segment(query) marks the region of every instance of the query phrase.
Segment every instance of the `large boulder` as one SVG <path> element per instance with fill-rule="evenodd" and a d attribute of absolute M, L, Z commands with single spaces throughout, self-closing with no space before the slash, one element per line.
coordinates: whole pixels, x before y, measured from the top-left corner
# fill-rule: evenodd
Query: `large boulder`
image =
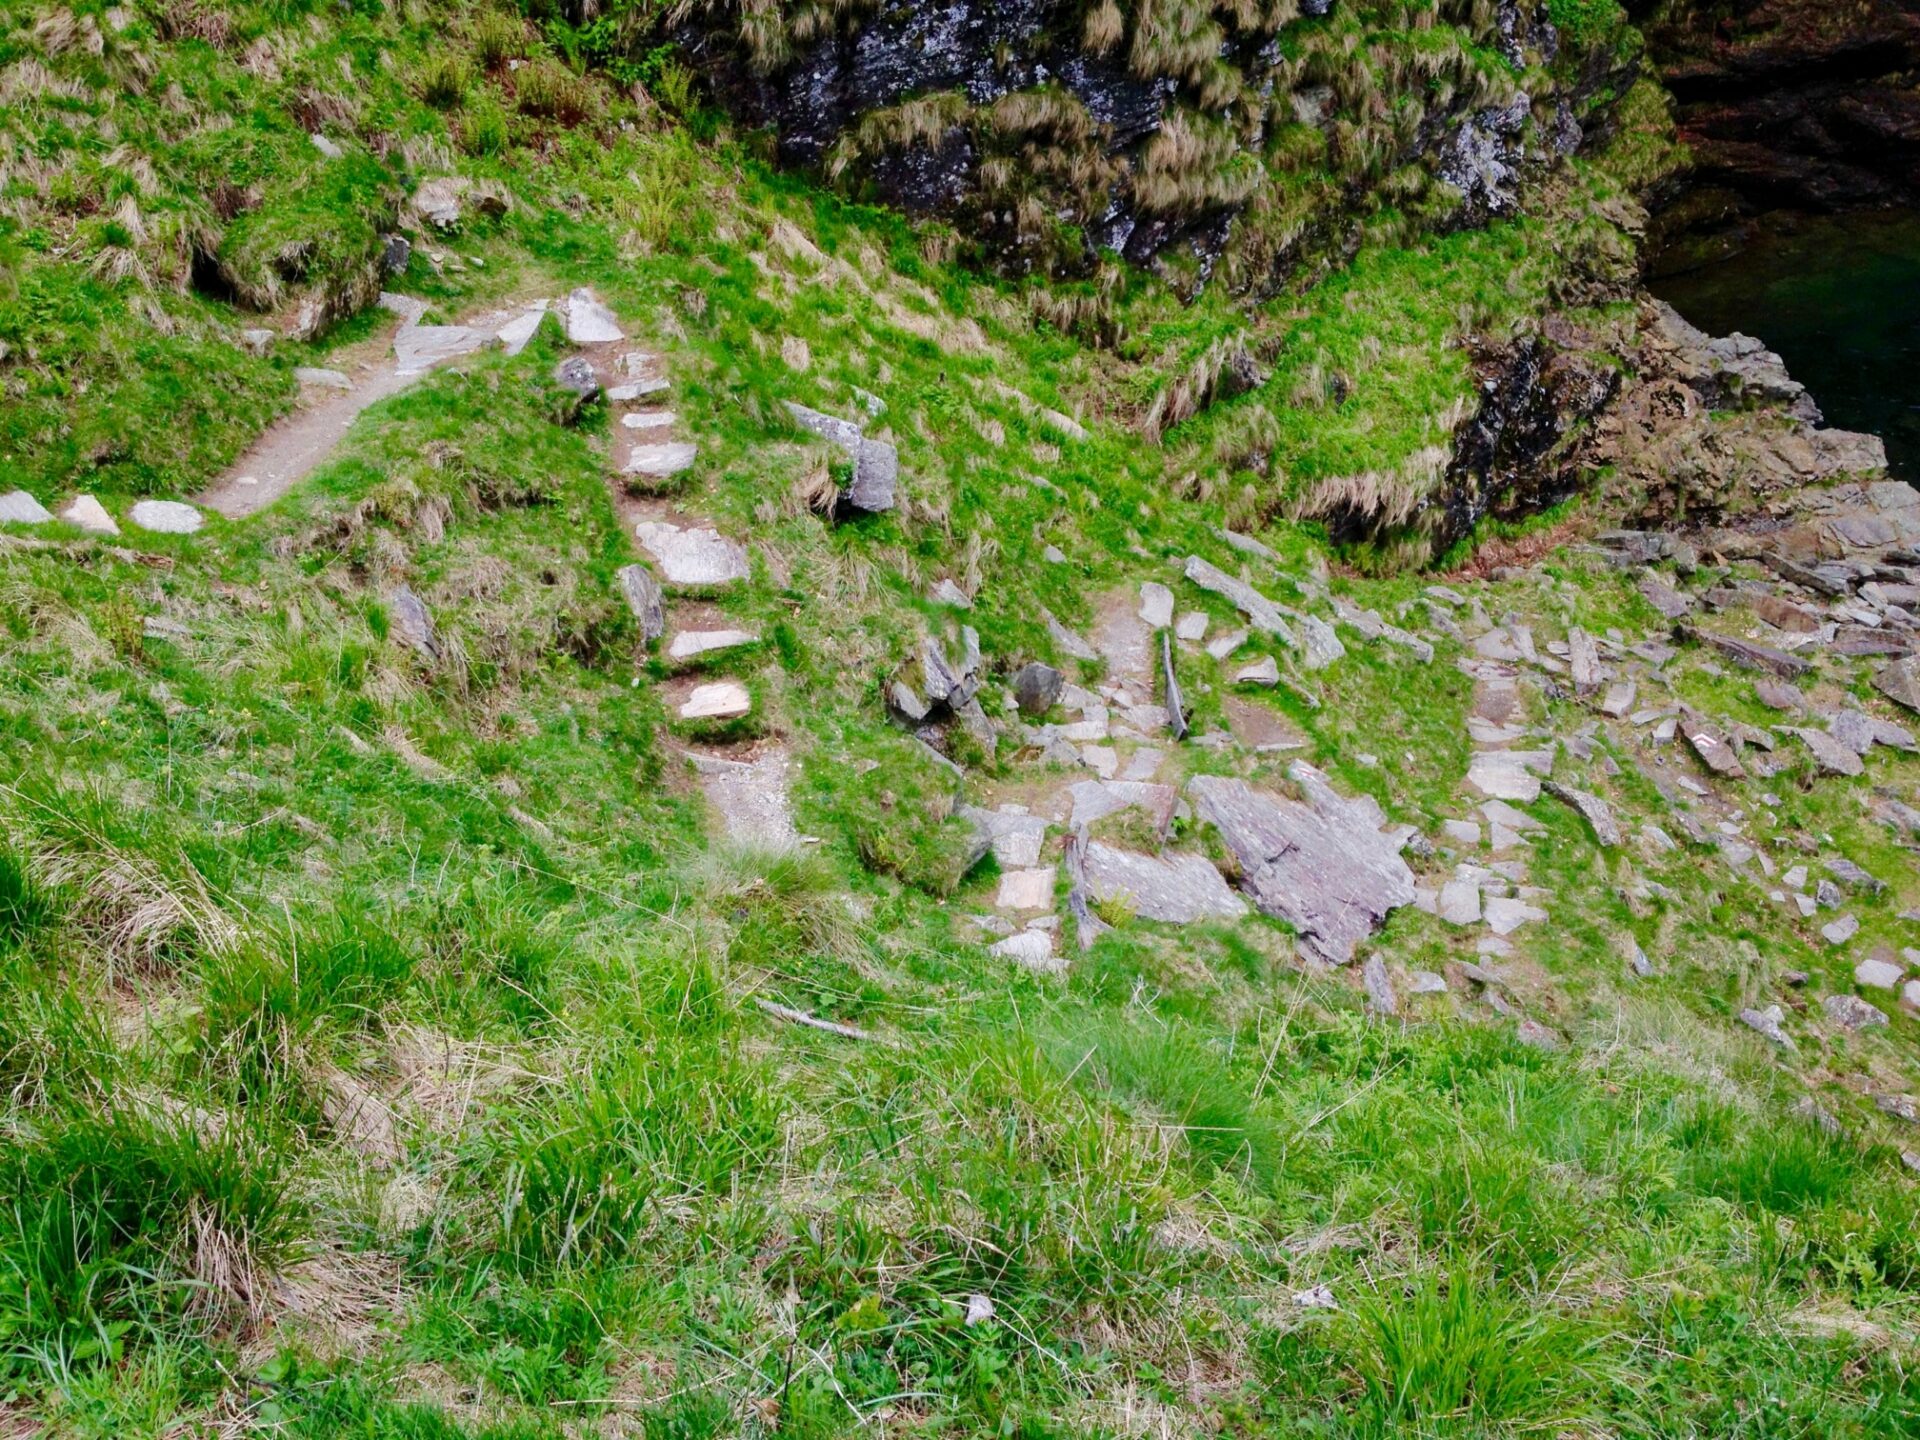
<path fill-rule="evenodd" d="M 1262 912 L 1293 925 L 1303 952 L 1338 965 L 1351 962 L 1356 948 L 1393 909 L 1414 902 L 1413 874 L 1401 857 L 1399 836 L 1384 830 L 1385 817 L 1371 797 L 1346 798 L 1336 793 L 1320 770 L 1296 761 L 1288 772 L 1305 797 L 1298 801 L 1256 789 L 1242 780 L 1204 775 L 1190 781 L 1187 792 L 1197 818 L 1214 826 L 1241 869 L 1240 885 Z"/>

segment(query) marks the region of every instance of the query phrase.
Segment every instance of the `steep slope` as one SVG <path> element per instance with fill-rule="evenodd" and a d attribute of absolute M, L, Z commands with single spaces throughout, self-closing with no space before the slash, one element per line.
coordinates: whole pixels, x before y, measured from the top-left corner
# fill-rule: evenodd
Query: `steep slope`
<path fill-rule="evenodd" d="M 1920 510 L 1905 487 L 1864 484 L 1872 441 L 1821 433 L 1777 364 L 1660 313 L 1560 291 L 1580 261 L 1630 261 L 1632 143 L 1570 164 L 1557 210 L 1409 244 L 1368 228 L 1348 266 L 1265 306 L 1127 276 L 1107 290 L 1012 283 L 948 263 L 939 237 L 755 163 L 711 111 L 684 121 L 560 65 L 563 32 L 457 7 L 346 11 L 279 5 L 24 17 L 8 34 L 10 214 L 24 223 L 4 361 L 20 486 L 0 519 L 0 1070 L 5 1086 L 0 1289 L 7 1423 L 49 1435 L 950 1435 L 1910 1433 L 1915 1425 L 1915 799 Z M 248 308 L 157 269 L 159 216 L 193 202 L 195 145 L 238 129 L 275 148 L 253 216 L 363 164 L 382 176 L 332 222 L 372 236 Z M 1485 523 L 1447 574 L 1368 574 L 1290 512 L 1315 485 L 1453 453 L 1456 427 L 1478 446 L 1469 512 L 1611 455 L 1607 484 L 1542 527 Z M 154 167 L 137 244 L 107 246 L 102 212 L 136 159 L 98 160 L 110 132 Z M 1527 406 L 1605 351 L 1627 360 L 1589 424 Z M 250 473 L 256 443 L 332 430 L 332 405 L 355 411 L 309 471 Z M 302 311 L 371 284 L 380 301 L 303 340 Z M 1238 346 L 1263 373 L 1241 394 L 1190 404 Z M 1132 350 L 1053 324 L 1083 299 Z M 312 91 L 356 107 L 307 139 Z M 92 459 L 77 436 L 126 433 L 126 449 Z"/>

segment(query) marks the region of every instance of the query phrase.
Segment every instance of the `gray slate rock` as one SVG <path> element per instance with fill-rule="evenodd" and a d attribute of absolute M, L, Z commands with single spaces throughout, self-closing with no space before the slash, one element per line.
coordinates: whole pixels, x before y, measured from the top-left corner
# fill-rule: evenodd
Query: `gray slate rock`
<path fill-rule="evenodd" d="M 189 534 L 197 532 L 204 524 L 204 517 L 198 509 L 186 502 L 144 500 L 134 503 L 127 516 L 137 527 L 154 533 Z"/>
<path fill-rule="evenodd" d="M 665 633 L 664 595 L 658 583 L 644 565 L 632 564 L 617 571 L 617 579 L 626 602 L 639 624 L 644 642 L 651 643 Z"/>
<path fill-rule="evenodd" d="M 1823 999 L 1823 1008 L 1829 1019 L 1842 1028 L 1852 1030 L 1888 1025 L 1888 1017 L 1879 1009 L 1867 1001 L 1856 996 L 1844 994 L 1832 994 Z"/>
<path fill-rule="evenodd" d="M 409 587 L 401 586 L 389 593 L 387 600 L 392 636 L 429 661 L 438 661 L 441 651 L 431 614 L 424 602 Z"/>
<path fill-rule="evenodd" d="M 1893 661 L 1883 667 L 1875 674 L 1873 682 L 1876 688 L 1889 699 L 1909 710 L 1920 712 L 1920 657 L 1908 657 Z"/>
<path fill-rule="evenodd" d="M 554 383 L 574 397 L 570 413 L 575 416 L 600 395 L 601 386 L 592 365 L 581 356 L 570 356 L 558 363 L 553 372 Z"/>
<path fill-rule="evenodd" d="M 1559 782 L 1549 780 L 1543 783 L 1543 789 L 1581 814 L 1591 827 L 1598 843 L 1604 847 L 1617 847 L 1622 839 L 1620 829 L 1605 801 L 1597 795 Z"/>
<path fill-rule="evenodd" d="M 1236 919 L 1246 914 L 1246 902 L 1229 887 L 1216 868 L 1201 856 L 1189 854 L 1155 857 L 1094 842 L 1086 844 L 1083 863 L 1087 888 L 1098 902 L 1127 897 L 1139 917 L 1166 923 L 1184 924 L 1207 919 Z"/>
<path fill-rule="evenodd" d="M 1297 761 L 1288 772 L 1307 797 L 1304 803 L 1258 791 L 1241 780 L 1204 775 L 1189 782 L 1188 793 L 1197 817 L 1215 826 L 1241 866 L 1242 886 L 1262 912 L 1293 924 L 1304 950 L 1337 964 L 1350 963 L 1356 946 L 1394 909 L 1414 902 L 1413 875 L 1401 857 L 1398 835 L 1383 832 L 1385 818 L 1371 797 L 1347 798 L 1336 793 L 1319 770 Z"/>
<path fill-rule="evenodd" d="M 1189 581 L 1228 600 L 1255 626 L 1290 646 L 1296 645 L 1297 641 L 1279 606 L 1247 583 L 1227 574 L 1195 554 L 1186 561 L 1184 573 Z"/>
<path fill-rule="evenodd" d="M 1739 1011 L 1739 1019 L 1745 1024 L 1782 1050 L 1794 1052 L 1797 1048 L 1793 1040 L 1783 1029 L 1784 1011 L 1777 1005 L 1761 1010 L 1749 1008 Z"/>
<path fill-rule="evenodd" d="M 1012 685 L 1017 705 L 1023 715 L 1041 717 L 1057 703 L 1065 685 L 1065 677 L 1060 671 L 1040 662 L 1031 662 L 1018 672 Z"/>
<path fill-rule="evenodd" d="M 0 494 L 0 524 L 41 524 L 50 522 L 54 517 L 31 495 L 22 489 Z"/>

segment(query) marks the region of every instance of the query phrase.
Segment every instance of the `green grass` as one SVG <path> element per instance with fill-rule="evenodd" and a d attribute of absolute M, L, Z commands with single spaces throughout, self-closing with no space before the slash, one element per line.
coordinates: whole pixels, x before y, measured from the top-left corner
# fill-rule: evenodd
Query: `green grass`
<path fill-rule="evenodd" d="M 227 43 L 131 37 L 47 59 L 99 81 L 137 44 L 160 68 L 113 111 L 127 143 L 169 160 L 142 212 L 186 214 L 219 173 L 264 188 L 218 253 L 258 265 L 325 210 L 288 304 L 351 274 L 408 184 L 446 161 L 513 184 L 513 210 L 421 246 L 486 261 L 396 280 L 444 316 L 590 282 L 666 365 L 701 466 L 676 503 L 754 541 L 755 579 L 713 602 L 767 643 L 727 661 L 796 758 L 797 854 L 710 844 L 667 708 L 612 577 L 633 556 L 604 477 L 605 415 L 560 424 L 551 328 L 523 356 L 477 355 L 368 410 L 326 465 L 260 517 L 193 537 L 0 547 L 0 1394 L 54 1436 L 163 1436 L 236 1416 L 287 1435 L 540 1440 L 619 1424 L 642 1436 L 1179 1434 L 1905 1436 L 1920 1418 L 1908 1349 L 1920 1256 L 1905 1134 L 1856 1089 L 1909 1071 L 1915 1020 L 1828 1044 L 1796 1013 L 1803 1054 L 1783 1062 L 1732 1018 L 1805 968 L 1811 996 L 1845 984 L 1848 963 L 1705 848 L 1599 855 L 1577 816 L 1544 801 L 1528 861 L 1555 919 L 1515 934 L 1518 1003 L 1571 1043 L 1533 1050 L 1466 988 L 1374 1018 L 1346 975 L 1303 967 L 1279 925 L 1120 926 L 1050 979 L 989 956 L 968 923 L 996 884 L 953 804 L 1070 778 L 979 755 L 963 782 L 881 718 L 880 691 L 927 627 L 978 629 L 989 701 L 1024 660 L 1052 656 L 1042 611 L 1087 628 L 1099 597 L 1197 554 L 1239 570 L 1212 525 L 1258 525 L 1283 558 L 1247 571 L 1274 598 L 1305 607 L 1326 531 L 1287 518 L 1317 482 L 1405 466 L 1469 384 L 1459 336 L 1536 311 L 1564 214 L 1421 243 L 1380 216 L 1351 265 L 1272 302 L 1178 304 L 1157 281 L 1088 282 L 1078 321 L 1034 323 L 1034 290 L 928 259 L 911 227 L 650 118 L 589 77 L 511 94 L 502 63 L 546 44 L 503 11 L 233 6 Z M 291 400 L 293 365 L 378 336 L 373 316 L 256 362 L 230 341 L 247 314 L 167 281 L 150 237 L 150 287 L 60 257 L 120 199 L 86 99 L 41 96 L 4 124 L 67 157 L 54 203 L 11 231 L 3 453 L 37 494 L 189 492 Z M 1430 668 L 1343 629 L 1349 657 L 1265 698 L 1308 738 L 1307 758 L 1425 832 L 1461 813 L 1471 687 L 1444 638 Z M 884 398 L 908 501 L 894 514 L 834 528 L 793 499 L 811 465 L 779 402 L 852 412 L 855 385 Z M 1785 776 L 1728 792 L 1785 839 L 1825 836 L 1894 886 L 1858 911 L 1869 943 L 1903 943 L 1910 858 L 1846 787 Z M 1534 577 L 1475 587 L 1490 614 L 1639 635 L 1655 623 L 1627 577 L 1568 551 Z M 1157 398 L 1244 341 L 1270 376 L 1144 443 L 1133 427 Z M 1674 823 L 1628 740 L 1572 774 L 1631 819 Z M 1378 939 L 1395 970 L 1472 958 L 1469 939 L 1402 909 Z M 1343 568 L 1332 588 L 1414 629 L 1422 577 Z M 1747 686 L 1690 650 L 1669 667 L 1679 694 L 1755 721 Z M 429 605 L 446 655 L 428 666 L 394 642 L 385 596 L 402 582 Z M 238 111 L 230 131 L 176 135 L 161 96 Z M 1194 656 L 1182 675 L 1205 729 L 1232 671 Z M 1529 717 L 1567 734 L 1586 719 L 1571 698 L 1528 694 Z M 978 590 L 964 618 L 937 614 L 922 597 L 943 576 Z M 350 153 L 334 176 L 303 135 L 318 111 Z M 776 1019 L 760 999 L 861 1028 L 855 1041 Z M 276 81 L 237 62 L 262 34 L 289 45 Z M 567 84 L 589 87 L 605 127 L 560 124 Z M 1838 1142 L 1791 1113 L 1812 1092 L 1850 1127 Z M 1083 416 L 1090 437 L 1066 441 L 1022 398 Z M 1625 979 L 1622 938 L 1645 944 L 1661 974 Z M 1872 783 L 1911 786 L 1911 760 L 1875 756 Z M 1175 581 L 1178 604 L 1231 622 L 1219 602 Z M 1403 36 L 1356 54 L 1387 77 Z M 0 67 L 44 47 L 12 25 Z M 1180 767 L 1230 769 L 1231 758 L 1183 749 Z M 1324 1283 L 1337 1311 L 1294 1302 Z"/>

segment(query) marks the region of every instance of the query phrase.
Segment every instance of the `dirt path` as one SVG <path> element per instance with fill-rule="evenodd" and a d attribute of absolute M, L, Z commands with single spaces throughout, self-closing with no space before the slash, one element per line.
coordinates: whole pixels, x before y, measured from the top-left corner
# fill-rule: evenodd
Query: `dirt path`
<path fill-rule="evenodd" d="M 350 383 L 346 390 L 326 381 L 304 384 L 300 407 L 261 434 L 249 450 L 193 500 L 231 520 L 251 516 L 276 501 L 327 458 L 363 411 L 413 384 L 437 365 L 500 340 L 513 352 L 525 344 L 547 302 L 490 312 L 459 326 L 423 326 L 418 321 L 424 305 L 407 297 L 391 297 L 400 321 L 385 337 L 332 358 L 343 369 L 314 372 L 319 376 L 344 375 Z"/>

